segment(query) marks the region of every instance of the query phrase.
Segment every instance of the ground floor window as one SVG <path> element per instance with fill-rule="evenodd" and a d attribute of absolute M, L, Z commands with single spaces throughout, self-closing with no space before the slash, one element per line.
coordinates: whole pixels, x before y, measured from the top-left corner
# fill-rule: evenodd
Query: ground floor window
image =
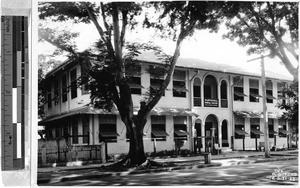
<path fill-rule="evenodd" d="M 116 115 L 100 115 L 98 116 L 99 120 L 99 141 L 112 142 L 117 142 L 117 136 L 119 136 L 119 134 L 117 132 L 116 117 L 117 119 Z"/>
<path fill-rule="evenodd" d="M 86 115 L 82 117 L 82 126 L 83 138 L 83 142 L 84 144 L 89 143 L 89 117 L 90 116 Z"/>
<path fill-rule="evenodd" d="M 189 133 L 187 131 L 187 117 L 183 116 L 174 116 L 173 120 L 174 122 L 174 140 L 187 140 L 187 135 L 189 135 Z"/>
<path fill-rule="evenodd" d="M 72 121 L 72 143 L 74 144 L 78 144 L 78 122 L 77 118 L 73 118 Z"/>
<path fill-rule="evenodd" d="M 246 134 L 247 136 L 247 132 L 245 132 L 244 122 L 244 118 L 240 116 L 235 115 L 235 139 L 244 139 L 245 137 Z"/>
<path fill-rule="evenodd" d="M 286 137 L 287 135 L 287 131 L 286 120 L 282 119 L 279 119 L 278 122 L 278 127 L 279 137 Z"/>
<path fill-rule="evenodd" d="M 151 136 L 152 140 L 161 141 L 166 141 L 166 137 L 169 136 L 166 131 L 166 116 L 151 116 L 151 128 L 152 128 L 151 132 Z"/>
<path fill-rule="evenodd" d="M 274 128 L 274 120 L 272 119 L 268 119 L 268 126 L 269 134 L 269 138 L 274 138 L 274 133 L 275 135 Z"/>
<path fill-rule="evenodd" d="M 252 118 L 250 119 L 251 133 L 251 138 L 260 138 L 260 133 L 261 135 L 260 128 L 260 119 L 258 118 Z"/>

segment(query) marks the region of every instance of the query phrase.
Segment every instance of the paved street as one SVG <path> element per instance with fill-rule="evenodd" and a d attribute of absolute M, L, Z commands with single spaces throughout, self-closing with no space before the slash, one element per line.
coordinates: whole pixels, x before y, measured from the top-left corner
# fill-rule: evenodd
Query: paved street
<path fill-rule="evenodd" d="M 186 185 L 262 185 L 297 185 L 299 182 L 274 180 L 266 178 L 273 175 L 274 170 L 281 170 L 285 173 L 298 173 L 298 160 L 291 160 L 257 163 L 237 165 L 231 165 L 233 161 L 236 164 L 246 159 L 225 159 L 221 160 L 215 160 L 214 163 L 221 162 L 222 166 L 202 168 L 196 168 L 166 172 L 161 172 L 125 175 L 121 176 L 106 176 L 100 178 L 95 175 L 103 173 L 96 169 L 87 169 L 52 172 L 51 175 L 54 179 L 48 183 L 38 185 L 43 186 L 47 185 L 54 186 L 69 186 L 73 185 L 82 186 L 117 186 L 121 185 L 126 186 L 143 186 L 147 185 L 152 186 L 163 186 Z M 71 181 L 67 181 L 68 177 L 72 179 Z M 85 175 L 89 174 L 89 176 Z M 60 180 L 64 179 L 64 181 Z"/>

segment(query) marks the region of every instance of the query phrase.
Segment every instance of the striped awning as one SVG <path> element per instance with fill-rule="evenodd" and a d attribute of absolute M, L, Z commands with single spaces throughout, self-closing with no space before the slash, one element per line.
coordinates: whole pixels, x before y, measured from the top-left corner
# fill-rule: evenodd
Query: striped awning
<path fill-rule="evenodd" d="M 151 132 L 154 136 L 159 137 L 165 136 L 169 136 L 170 135 L 165 132 L 167 131 L 161 130 L 152 130 Z"/>
<path fill-rule="evenodd" d="M 233 113 L 238 116 L 240 116 L 246 118 L 263 118 L 263 113 L 258 111 L 234 111 Z M 274 119 L 278 119 L 282 117 L 283 113 L 281 112 L 268 112 L 268 118 Z"/>
<path fill-rule="evenodd" d="M 234 91 L 234 95 L 236 95 L 240 97 L 246 97 L 247 95 L 243 93 L 236 91 Z"/>
<path fill-rule="evenodd" d="M 264 133 L 259 130 L 255 129 L 252 129 L 251 132 L 252 133 L 256 135 L 263 135 Z"/>
<path fill-rule="evenodd" d="M 258 94 L 252 93 L 250 93 L 250 97 L 251 96 L 255 98 L 261 98 L 262 96 Z"/>
<path fill-rule="evenodd" d="M 237 133 L 239 135 L 249 135 L 247 132 L 241 129 L 235 129 L 235 133 Z"/>
<path fill-rule="evenodd" d="M 180 136 L 186 136 L 190 134 L 186 131 L 182 130 L 176 130 L 174 131 L 175 135 Z"/>
<path fill-rule="evenodd" d="M 269 134 L 277 134 L 279 133 L 273 130 L 269 130 Z"/>
<path fill-rule="evenodd" d="M 49 117 L 39 122 L 39 125 L 43 125 L 45 123 L 52 121 L 59 120 L 63 118 L 70 117 L 75 115 L 86 114 L 111 114 L 118 115 L 119 113 L 120 112 L 116 109 L 118 108 L 113 107 L 111 111 L 106 110 L 104 109 L 100 109 L 94 108 L 86 105 L 82 107 L 65 113 Z M 179 108 L 165 107 L 155 107 L 150 111 L 150 115 L 159 115 L 178 116 L 199 116 L 196 113 L 188 109 Z M 137 114 L 139 109 L 135 107 L 134 106 L 133 112 L 134 110 L 134 114 Z"/>
<path fill-rule="evenodd" d="M 291 134 L 289 132 L 283 129 L 279 129 L 279 133 L 286 134 Z"/>
<path fill-rule="evenodd" d="M 276 99 L 275 97 L 267 93 L 266 94 L 266 98 L 271 100 Z"/>
<path fill-rule="evenodd" d="M 99 134 L 103 137 L 111 137 L 118 136 L 120 135 L 116 132 L 101 132 L 100 130 Z"/>

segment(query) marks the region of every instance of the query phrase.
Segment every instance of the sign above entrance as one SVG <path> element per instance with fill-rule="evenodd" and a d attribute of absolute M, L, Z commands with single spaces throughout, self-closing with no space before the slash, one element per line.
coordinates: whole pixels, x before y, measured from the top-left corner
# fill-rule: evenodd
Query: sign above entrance
<path fill-rule="evenodd" d="M 204 106 L 207 107 L 218 107 L 218 99 L 204 99 Z"/>

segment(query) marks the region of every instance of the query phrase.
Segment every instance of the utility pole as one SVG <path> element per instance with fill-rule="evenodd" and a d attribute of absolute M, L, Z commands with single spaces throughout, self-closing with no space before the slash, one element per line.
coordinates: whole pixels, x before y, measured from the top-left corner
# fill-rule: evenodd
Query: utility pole
<path fill-rule="evenodd" d="M 265 158 L 270 158 L 269 138 L 268 121 L 267 111 L 266 96 L 266 88 L 265 71 L 264 62 L 264 58 L 270 56 L 268 55 L 264 55 L 266 56 L 261 55 L 261 57 L 246 61 L 248 62 L 259 59 L 261 59 L 261 75 L 262 89 L 263 107 L 263 111 L 264 129 L 264 138 L 265 146 L 264 144 L 265 154 Z"/>

